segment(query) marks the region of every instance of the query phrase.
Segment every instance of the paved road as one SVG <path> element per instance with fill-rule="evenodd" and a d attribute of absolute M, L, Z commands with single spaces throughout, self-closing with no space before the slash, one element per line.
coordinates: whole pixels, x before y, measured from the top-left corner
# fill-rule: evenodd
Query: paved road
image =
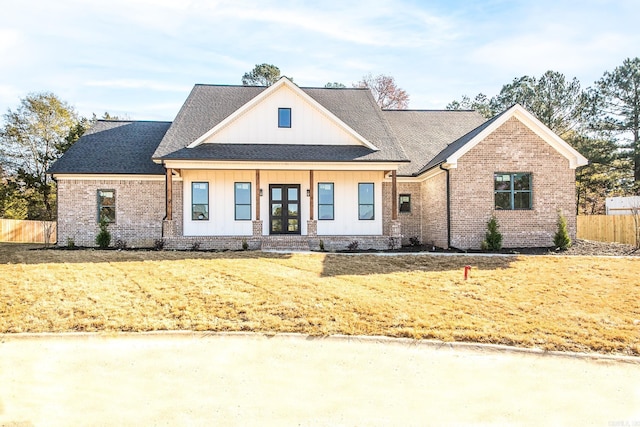
<path fill-rule="evenodd" d="M 555 425 L 640 426 L 640 363 L 595 360 L 421 344 L 415 342 L 309 338 L 294 336 L 177 334 L 128 334 L 124 335 L 71 335 L 21 338 L 0 335 L 0 426 L 201 425 L 348 426 L 503 425 L 528 426 Z"/>

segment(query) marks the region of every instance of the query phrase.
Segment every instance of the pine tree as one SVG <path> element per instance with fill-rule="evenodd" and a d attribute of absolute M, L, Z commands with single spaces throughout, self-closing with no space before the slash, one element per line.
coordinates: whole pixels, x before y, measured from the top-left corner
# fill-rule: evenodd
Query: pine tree
<path fill-rule="evenodd" d="M 485 237 L 485 241 L 483 242 L 483 246 L 492 251 L 499 251 L 502 247 L 502 241 L 503 237 L 499 230 L 499 225 L 496 217 L 493 214 L 487 224 L 487 231 Z"/>
<path fill-rule="evenodd" d="M 562 250 L 566 250 L 571 246 L 572 242 L 569 235 L 567 228 L 567 224 L 566 219 L 562 213 L 558 211 L 557 230 L 553 242 L 556 249 Z"/>

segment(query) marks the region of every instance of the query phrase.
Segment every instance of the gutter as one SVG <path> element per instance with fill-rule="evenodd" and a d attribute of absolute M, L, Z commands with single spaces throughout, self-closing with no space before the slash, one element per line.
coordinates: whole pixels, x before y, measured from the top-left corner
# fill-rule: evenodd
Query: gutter
<path fill-rule="evenodd" d="M 449 170 L 443 167 L 441 162 L 439 166 L 440 169 L 446 172 L 446 194 L 447 204 L 446 208 L 447 214 L 447 246 L 450 250 L 451 246 L 451 207 L 450 184 L 450 175 Z"/>

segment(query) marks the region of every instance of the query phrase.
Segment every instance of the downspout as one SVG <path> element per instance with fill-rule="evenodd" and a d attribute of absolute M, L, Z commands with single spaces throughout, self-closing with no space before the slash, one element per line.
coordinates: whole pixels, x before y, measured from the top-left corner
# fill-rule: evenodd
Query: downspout
<path fill-rule="evenodd" d="M 450 200 L 451 202 L 450 191 L 450 177 L 449 170 L 443 167 L 441 162 L 439 166 L 440 169 L 446 172 L 446 200 L 447 207 L 446 205 L 447 219 L 447 246 L 449 250 L 451 247 L 451 205 Z"/>

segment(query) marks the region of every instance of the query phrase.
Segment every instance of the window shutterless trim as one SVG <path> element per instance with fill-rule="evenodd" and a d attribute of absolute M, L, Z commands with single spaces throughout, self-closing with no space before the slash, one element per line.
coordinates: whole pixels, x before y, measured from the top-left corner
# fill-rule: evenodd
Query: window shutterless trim
<path fill-rule="evenodd" d="M 98 189 L 96 193 L 97 199 L 97 222 L 99 223 L 102 217 L 101 212 L 103 207 L 111 208 L 113 213 L 113 219 L 107 218 L 108 223 L 116 224 L 116 193 L 115 189 Z M 102 205 L 101 200 L 101 192 L 113 192 L 113 205 Z"/>
<path fill-rule="evenodd" d="M 375 183 L 369 182 L 371 183 L 358 183 L 358 220 L 375 220 Z M 364 185 L 371 185 L 372 193 L 372 204 L 366 203 L 361 203 L 361 195 L 360 188 Z M 362 218 L 360 214 L 361 208 L 363 206 L 371 206 L 372 214 L 371 218 Z"/>
<path fill-rule="evenodd" d="M 335 220 L 335 195 L 334 191 L 335 187 L 333 182 L 318 182 L 318 207 L 317 220 Z M 331 203 L 320 203 L 321 198 L 320 194 L 321 190 L 320 187 L 322 185 L 331 185 Z M 331 206 L 331 218 L 322 218 L 320 212 L 320 206 Z M 328 190 L 323 190 L 326 191 Z"/>
<path fill-rule="evenodd" d="M 210 215 L 209 210 L 209 182 L 203 182 L 197 181 L 199 182 L 191 182 L 191 221 L 205 221 L 209 220 Z M 197 203 L 198 205 L 202 205 L 206 206 L 206 212 L 202 212 L 203 218 L 198 218 L 194 217 L 194 206 L 197 204 L 194 201 L 194 186 L 197 184 L 204 184 L 206 187 L 206 203 Z"/>
<path fill-rule="evenodd" d="M 532 173 L 528 172 L 495 172 L 493 181 L 494 189 L 494 209 L 501 210 L 533 210 L 533 180 Z M 529 190 L 515 190 L 515 180 L 516 176 L 524 176 L 528 176 L 529 186 Z M 495 188 L 497 177 L 501 175 L 509 175 L 509 189 L 503 190 L 496 190 Z M 529 194 L 529 207 L 515 207 L 515 198 L 516 194 Z M 504 208 L 498 207 L 495 199 L 497 194 L 509 194 L 509 208 Z"/>
<path fill-rule="evenodd" d="M 251 182 L 234 182 L 234 220 L 239 221 L 248 221 L 252 220 L 252 203 L 251 188 L 252 190 Z M 249 203 L 238 203 L 237 199 L 239 198 L 237 193 L 238 189 L 238 185 L 248 185 L 249 187 L 248 192 L 249 190 Z M 249 218 L 238 218 L 237 211 L 238 206 L 249 206 Z"/>
<path fill-rule="evenodd" d="M 278 127 L 281 128 L 291 128 L 292 126 L 292 115 L 291 108 L 278 108 Z M 283 114 L 287 114 L 284 117 Z"/>
<path fill-rule="evenodd" d="M 410 213 L 411 211 L 411 194 L 400 194 L 398 197 L 398 209 L 399 213 Z M 402 210 L 403 202 L 402 204 L 402 200 L 403 196 L 408 198 L 408 202 L 405 204 L 409 205 L 407 210 Z"/>

